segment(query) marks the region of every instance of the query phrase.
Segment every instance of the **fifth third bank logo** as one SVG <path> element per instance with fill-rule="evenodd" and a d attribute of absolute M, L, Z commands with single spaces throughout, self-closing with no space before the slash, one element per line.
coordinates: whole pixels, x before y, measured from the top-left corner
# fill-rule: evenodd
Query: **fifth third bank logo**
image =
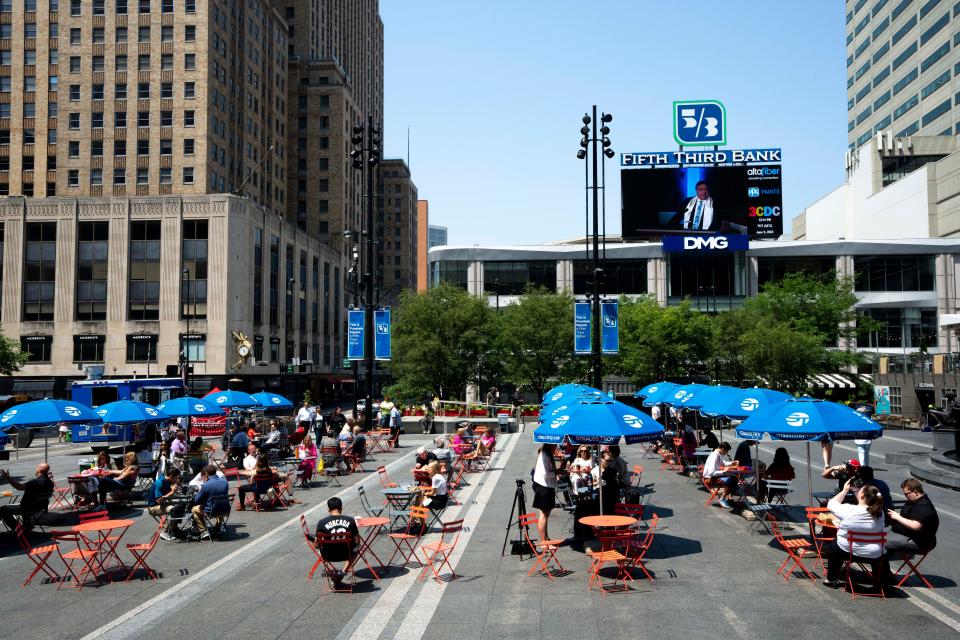
<path fill-rule="evenodd" d="M 715 101 L 682 101 L 674 103 L 674 133 L 676 141 L 681 144 L 697 145 L 702 144 L 726 144 L 725 119 L 725 109 L 721 102 Z"/>

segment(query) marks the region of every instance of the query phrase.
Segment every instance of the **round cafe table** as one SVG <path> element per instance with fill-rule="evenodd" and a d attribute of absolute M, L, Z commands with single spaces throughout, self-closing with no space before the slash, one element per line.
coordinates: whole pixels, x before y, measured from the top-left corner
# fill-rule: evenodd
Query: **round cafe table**
<path fill-rule="evenodd" d="M 127 529 L 134 524 L 134 520 L 124 519 L 108 519 L 87 522 L 77 525 L 70 530 L 77 533 L 87 542 L 89 549 L 97 553 L 97 564 L 106 572 L 106 563 L 112 557 L 117 563 L 117 568 L 127 569 L 126 565 L 122 561 L 117 553 L 116 549 Z M 115 536 L 109 535 L 113 530 L 120 530 L 119 534 Z M 96 539 L 84 534 L 97 533 Z"/>
<path fill-rule="evenodd" d="M 636 519 L 628 516 L 616 515 L 595 515 L 593 516 L 585 516 L 579 520 L 580 523 L 594 528 L 623 528 L 628 527 L 636 523 Z"/>
<path fill-rule="evenodd" d="M 378 567 L 384 568 L 384 564 L 375 553 L 372 548 L 373 543 L 379 533 L 386 525 L 390 523 L 390 519 L 386 517 L 365 517 L 356 519 L 357 526 L 360 531 L 360 543 L 357 553 L 357 558 L 363 562 L 377 581 L 381 578 L 367 560 L 367 554 L 371 555 L 376 561 Z M 369 530 L 365 535 L 363 532 L 364 528 Z"/>

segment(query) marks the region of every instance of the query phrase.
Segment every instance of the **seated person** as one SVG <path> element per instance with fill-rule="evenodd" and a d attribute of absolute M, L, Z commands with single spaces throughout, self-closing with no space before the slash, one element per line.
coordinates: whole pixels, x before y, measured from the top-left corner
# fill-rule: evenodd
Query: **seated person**
<path fill-rule="evenodd" d="M 103 470 L 108 471 L 117 469 L 116 463 L 112 459 L 106 449 L 101 449 L 97 454 L 95 461 L 94 468 L 98 470 Z"/>
<path fill-rule="evenodd" d="M 345 424 L 337 437 L 338 443 L 342 450 L 347 450 L 352 442 L 353 438 L 353 431 L 350 425 Z"/>
<path fill-rule="evenodd" d="M 852 488 L 853 480 L 849 479 L 835 497 L 830 499 L 827 506 L 831 513 L 839 520 L 836 539 L 828 544 L 824 551 L 828 556 L 827 575 L 822 584 L 836 589 L 845 583 L 839 579 L 844 562 L 850 557 L 851 544 L 848 540 L 848 532 L 879 533 L 883 531 L 883 509 L 882 498 L 875 486 L 865 485 L 857 489 Z M 853 548 L 853 556 L 868 562 L 879 561 L 883 552 L 881 544 L 865 543 L 854 543 Z M 857 503 L 852 505 L 844 503 L 844 499 L 853 490 Z"/>
<path fill-rule="evenodd" d="M 338 443 L 334 433 L 331 428 L 328 428 L 321 439 L 320 444 L 321 449 L 335 448 L 338 447 Z"/>
<path fill-rule="evenodd" d="M 466 429 L 461 425 L 456 431 L 451 442 L 451 448 L 456 455 L 463 455 L 468 453 L 473 450 L 473 446 L 469 441 L 466 435 Z"/>
<path fill-rule="evenodd" d="M 847 462 L 825 468 L 822 473 L 823 479 L 836 479 L 838 483 L 838 491 L 841 490 L 848 480 L 856 477 L 860 467 L 859 459 L 850 459 Z"/>
<path fill-rule="evenodd" d="M 791 464 L 788 451 L 783 447 L 778 447 L 775 452 L 773 460 L 763 473 L 760 482 L 760 496 L 761 500 L 770 501 L 775 495 L 784 495 L 785 491 L 781 489 L 776 489 L 768 490 L 765 480 L 795 480 L 795 471 Z"/>
<path fill-rule="evenodd" d="M 259 454 L 257 447 L 254 443 L 250 443 L 247 448 L 247 453 L 242 462 L 243 469 L 247 471 L 253 471 L 257 464 Z"/>
<path fill-rule="evenodd" d="M 188 446 L 185 439 L 186 435 L 184 430 L 178 428 L 174 439 L 170 444 L 170 452 L 173 458 L 183 457 L 187 456 Z"/>
<path fill-rule="evenodd" d="M 697 446 L 697 441 L 695 429 L 692 425 L 684 425 L 681 435 L 681 449 L 685 465 L 696 465 L 696 457 L 695 453 Z"/>
<path fill-rule="evenodd" d="M 480 454 L 486 456 L 491 455 L 496 443 L 496 438 L 492 430 L 488 429 L 487 428 L 477 441 L 477 449 Z"/>
<path fill-rule="evenodd" d="M 420 469 L 425 467 L 432 462 L 437 461 L 437 457 L 433 451 L 421 446 L 416 450 L 414 462 L 415 462 L 415 469 Z"/>
<path fill-rule="evenodd" d="M 448 487 L 446 479 L 440 471 L 440 464 L 434 461 L 426 465 L 425 469 L 430 476 L 431 480 L 431 487 L 422 493 L 430 499 L 425 499 L 425 504 L 430 510 L 437 511 L 443 510 L 448 505 Z"/>
<path fill-rule="evenodd" d="M 259 502 L 262 495 L 275 485 L 279 480 L 279 476 L 275 470 L 270 466 L 269 461 L 266 455 L 261 454 L 257 460 L 256 466 L 249 483 L 242 485 L 238 488 L 238 497 L 239 503 L 237 509 L 241 511 L 245 509 L 245 498 L 247 493 L 253 493 L 255 501 Z"/>
<path fill-rule="evenodd" d="M 273 449 L 279 447 L 281 435 L 278 425 L 276 421 L 271 421 L 270 430 L 260 447 L 260 450 L 266 453 Z"/>
<path fill-rule="evenodd" d="M 124 456 L 124 468 L 120 471 L 113 470 L 108 472 L 110 475 L 100 478 L 98 490 L 101 504 L 106 504 L 106 498 L 108 493 L 115 491 L 127 491 L 132 490 L 139 476 L 139 468 L 137 461 L 136 453 L 132 452 L 127 452 Z"/>
<path fill-rule="evenodd" d="M 197 436 L 190 444 L 187 453 L 187 458 L 191 472 L 195 474 L 199 473 L 202 468 L 206 465 L 209 453 L 215 450 L 213 446 L 204 442 L 201 436 Z"/>
<path fill-rule="evenodd" d="M 711 427 L 705 425 L 700 432 L 700 445 L 705 448 L 716 449 L 719 445 L 719 441 L 713 432 Z"/>
<path fill-rule="evenodd" d="M 217 473 L 217 467 L 209 464 L 204 470 L 207 478 L 203 485 L 194 497 L 194 505 L 192 509 L 194 524 L 198 532 L 202 533 L 207 531 L 203 516 L 204 512 L 208 517 L 214 517 L 218 519 L 217 525 L 222 526 L 224 516 L 229 515 L 229 485 L 226 479 Z"/>
<path fill-rule="evenodd" d="M 350 544 L 330 544 L 326 545 L 314 538 L 321 554 L 329 562 L 347 562 L 344 573 L 349 572 L 355 559 L 359 544 L 359 532 L 354 517 L 342 515 L 342 500 L 335 496 L 327 499 L 327 504 L 329 515 L 319 520 L 316 529 L 316 535 L 350 534 Z M 343 574 L 333 577 L 335 583 L 340 582 Z"/>
<path fill-rule="evenodd" d="M 730 497 L 737 484 L 736 474 L 730 471 L 733 463 L 728 456 L 731 446 L 726 442 L 721 442 L 716 450 L 709 455 L 704 465 L 703 476 L 706 485 L 712 486 L 718 483 L 723 486 L 722 494 L 718 502 L 721 506 L 728 509 L 732 508 L 727 499 Z"/>
<path fill-rule="evenodd" d="M 317 467 L 318 450 L 313 441 L 312 436 L 308 433 L 304 437 L 300 444 L 296 447 L 296 457 L 299 461 L 298 466 L 298 474 L 302 482 L 310 482 Z"/>
<path fill-rule="evenodd" d="M 0 519 L 9 529 L 14 530 L 17 523 L 17 517 L 21 520 L 25 531 L 30 531 L 33 527 L 35 515 L 47 509 L 54 490 L 54 484 L 50 477 L 50 466 L 46 463 L 39 463 L 35 469 L 35 476 L 31 480 L 22 483 L 12 478 L 7 470 L 0 470 L 0 480 L 7 480 L 13 488 L 24 492 L 18 504 L 8 504 L 0 506 Z"/>
<path fill-rule="evenodd" d="M 593 483 L 591 476 L 591 472 L 596 466 L 589 446 L 582 445 L 577 449 L 576 456 L 569 466 L 570 480 L 575 493 L 580 494 L 582 490 L 589 489 Z"/>
<path fill-rule="evenodd" d="M 611 445 L 606 449 L 610 454 L 610 463 L 617 475 L 618 485 L 629 484 L 628 468 L 626 460 L 621 455 L 621 451 L 619 445 Z"/>
<path fill-rule="evenodd" d="M 169 501 L 179 491 L 181 474 L 179 469 L 171 466 L 166 469 L 166 473 L 157 477 L 150 489 L 146 492 L 145 499 L 148 513 L 158 519 L 165 515 L 171 515 L 176 505 Z M 161 534 L 161 539 L 170 540 L 178 534 L 178 528 L 174 520 L 169 520 L 165 530 Z"/>
<path fill-rule="evenodd" d="M 734 459 L 738 461 L 740 467 L 743 467 L 753 469 L 752 449 L 757 443 L 757 441 L 748 439 L 739 443 L 734 455 Z"/>
<path fill-rule="evenodd" d="M 234 433 L 231 439 L 229 454 L 230 458 L 238 465 L 242 462 L 242 458 L 245 456 L 247 448 L 250 443 L 250 439 L 242 427 L 238 425 L 234 428 Z"/>
<path fill-rule="evenodd" d="M 599 466 L 593 468 L 591 475 L 594 484 L 598 486 L 602 484 L 601 495 L 602 509 L 604 513 L 613 513 L 616 505 L 620 500 L 620 496 L 621 484 L 611 451 L 609 449 L 602 452 Z"/>
<path fill-rule="evenodd" d="M 196 491 L 198 491 L 208 479 L 207 467 L 206 466 L 201 469 L 199 473 L 192 478 L 188 483 L 188 487 Z M 226 479 L 224 473 L 217 469 L 215 475 L 218 477 Z"/>
<path fill-rule="evenodd" d="M 892 496 L 889 487 L 885 482 L 874 477 L 874 471 L 871 466 L 862 465 L 857 474 L 856 480 L 861 486 L 868 484 L 876 487 L 880 492 L 883 499 L 885 511 L 893 508 Z"/>
<path fill-rule="evenodd" d="M 353 427 L 353 439 L 348 450 L 356 459 L 362 461 L 366 455 L 366 437 L 361 432 L 360 426 L 358 425 Z"/>
<path fill-rule="evenodd" d="M 900 484 L 906 500 L 899 514 L 889 508 L 886 513 L 891 530 L 886 539 L 886 554 L 923 554 L 936 547 L 936 536 L 939 526 L 939 516 L 929 497 L 925 494 L 921 482 L 914 478 L 908 478 Z"/>

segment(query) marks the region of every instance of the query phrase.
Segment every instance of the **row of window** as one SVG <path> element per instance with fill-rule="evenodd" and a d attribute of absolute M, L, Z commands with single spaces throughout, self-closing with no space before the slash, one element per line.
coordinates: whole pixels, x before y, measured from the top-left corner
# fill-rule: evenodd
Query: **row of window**
<path fill-rule="evenodd" d="M 103 363 L 106 359 L 105 345 L 106 335 L 73 335 L 73 352 L 72 361 L 76 363 Z M 126 335 L 126 345 L 125 356 L 126 362 L 157 362 L 158 336 L 150 334 Z M 53 336 L 47 335 L 20 336 L 20 350 L 28 355 L 28 364 L 48 364 L 52 362 Z M 180 354 L 191 362 L 204 362 L 206 337 L 202 335 L 180 336 Z"/>
<path fill-rule="evenodd" d="M 103 169 L 93 168 L 89 170 L 89 186 L 102 186 L 104 182 Z M 122 186 L 127 184 L 127 170 L 122 168 L 113 169 L 112 184 L 116 186 Z M 173 185 L 173 168 L 160 168 L 158 172 L 160 185 Z M 146 168 L 137 168 L 135 179 L 135 185 L 148 185 L 150 181 L 150 170 Z M 181 184 L 186 185 L 195 185 L 195 178 L 194 167 L 182 167 Z M 80 169 L 68 169 L 67 174 L 67 183 L 69 187 L 80 187 Z"/>

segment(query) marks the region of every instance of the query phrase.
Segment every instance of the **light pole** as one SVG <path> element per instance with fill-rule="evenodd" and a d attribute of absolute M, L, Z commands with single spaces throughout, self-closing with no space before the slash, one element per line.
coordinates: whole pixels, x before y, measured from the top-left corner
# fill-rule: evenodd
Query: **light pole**
<path fill-rule="evenodd" d="M 181 305 L 182 313 L 185 317 L 186 321 L 186 333 L 183 337 L 182 342 L 182 346 L 184 357 L 184 368 L 182 378 L 187 395 L 190 395 L 190 361 L 189 346 L 190 324 L 190 313 L 182 311 L 185 305 L 185 301 L 181 300 Z M 191 292 L 191 273 L 189 268 L 184 268 L 182 273 L 185 278 L 187 291 Z"/>
<path fill-rule="evenodd" d="M 366 368 L 366 386 L 365 427 L 368 431 L 372 429 L 372 402 L 374 378 L 374 324 L 373 320 L 374 304 L 374 257 L 378 247 L 375 241 L 374 198 L 374 170 L 380 160 L 380 128 L 374 126 L 373 117 L 368 115 L 366 126 L 353 126 L 351 142 L 355 148 L 351 151 L 352 167 L 357 170 L 366 170 L 366 246 L 365 266 L 363 276 L 365 285 L 364 316 L 365 321 L 364 340 L 364 356 Z"/>
<path fill-rule="evenodd" d="M 592 289 L 592 383 L 595 388 L 600 389 L 602 382 L 602 368 L 600 310 L 601 282 L 604 276 L 600 258 L 599 235 L 600 212 L 599 206 L 598 165 L 601 153 L 607 158 L 612 158 L 614 153 L 610 146 L 611 142 L 608 136 L 610 130 L 608 125 L 612 120 L 612 115 L 603 113 L 598 122 L 596 104 L 592 108 L 592 116 L 585 113 L 582 119 L 583 125 L 580 130 L 582 137 L 577 155 L 578 159 L 586 160 L 588 156 L 588 148 L 592 147 L 592 181 L 587 182 L 586 189 L 592 190 L 592 252 L 591 259 L 593 276 Z"/>
<path fill-rule="evenodd" d="M 499 301 L 500 293 L 500 283 L 499 278 L 495 278 L 494 282 L 495 288 L 496 304 L 496 308 L 499 312 L 500 306 L 500 299 Z"/>
<path fill-rule="evenodd" d="M 286 308 L 286 314 L 284 326 L 284 364 L 288 367 L 291 363 L 292 358 L 290 354 L 289 343 L 289 336 L 290 326 L 293 321 L 293 294 L 295 281 L 293 277 L 288 277 L 287 282 L 286 296 L 287 296 L 285 304 Z"/>

